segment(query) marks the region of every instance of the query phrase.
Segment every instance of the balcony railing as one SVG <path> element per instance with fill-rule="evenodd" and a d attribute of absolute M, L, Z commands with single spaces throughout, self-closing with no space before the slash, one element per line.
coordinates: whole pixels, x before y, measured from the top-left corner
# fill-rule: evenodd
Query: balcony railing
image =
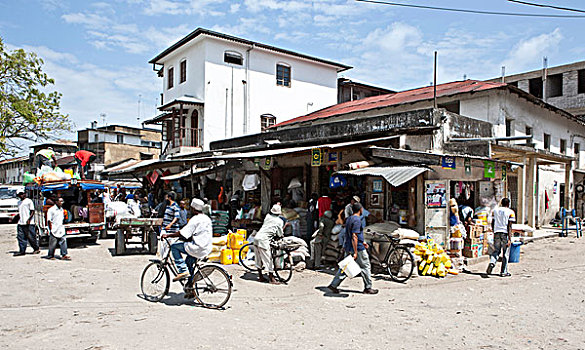
<path fill-rule="evenodd" d="M 202 147 L 202 129 L 186 128 L 181 128 L 176 131 L 172 140 L 171 141 L 171 148 L 180 147 Z"/>

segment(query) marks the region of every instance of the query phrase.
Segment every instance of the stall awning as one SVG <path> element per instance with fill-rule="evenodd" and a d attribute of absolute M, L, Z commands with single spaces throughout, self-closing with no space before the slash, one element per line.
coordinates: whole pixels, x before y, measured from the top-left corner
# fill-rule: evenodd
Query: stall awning
<path fill-rule="evenodd" d="M 83 183 L 83 181 L 80 185 L 83 190 L 103 189 L 105 189 L 105 188 L 104 184 L 88 183 Z"/>
<path fill-rule="evenodd" d="M 338 171 L 337 174 L 360 176 L 380 176 L 385 178 L 391 186 L 397 187 L 407 182 L 425 172 L 430 170 L 429 168 L 419 167 L 370 167 L 351 170 Z"/>
<path fill-rule="evenodd" d="M 211 170 L 217 168 L 217 166 L 212 166 L 208 167 L 198 168 L 194 165 L 192 171 L 190 170 L 186 170 L 177 174 L 170 175 L 161 177 L 162 180 L 169 181 L 179 180 L 180 179 L 191 176 L 191 174 L 195 175 L 199 175 L 206 172 Z M 219 161 L 222 163 L 218 165 L 223 165 L 223 161 Z"/>

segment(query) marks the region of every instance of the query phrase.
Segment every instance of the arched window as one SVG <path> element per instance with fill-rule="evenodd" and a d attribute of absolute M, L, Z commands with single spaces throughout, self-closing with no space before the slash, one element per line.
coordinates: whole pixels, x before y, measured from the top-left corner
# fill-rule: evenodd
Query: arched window
<path fill-rule="evenodd" d="M 224 62 L 226 63 L 238 65 L 243 65 L 243 55 L 235 51 L 225 51 L 224 54 Z"/>
<path fill-rule="evenodd" d="M 261 118 L 261 130 L 263 131 L 272 126 L 276 124 L 276 117 L 271 114 L 262 114 L 260 118 Z"/>

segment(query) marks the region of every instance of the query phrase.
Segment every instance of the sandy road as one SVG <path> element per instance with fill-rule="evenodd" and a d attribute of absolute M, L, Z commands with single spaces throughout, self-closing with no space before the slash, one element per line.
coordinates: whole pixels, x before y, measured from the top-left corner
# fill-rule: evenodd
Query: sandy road
<path fill-rule="evenodd" d="M 479 274 L 465 274 L 440 280 L 429 277 L 417 277 L 403 285 L 387 281 L 382 275 L 375 278 L 374 287 L 380 289 L 380 295 L 361 295 L 362 286 L 360 278 L 344 282 L 341 296 L 325 296 L 320 287 L 326 286 L 333 277 L 327 273 L 308 271 L 295 274 L 289 286 L 273 286 L 257 283 L 238 266 L 228 266 L 233 277 L 235 290 L 225 311 L 205 310 L 182 298 L 179 284 L 172 285 L 170 297 L 160 303 L 148 303 L 139 297 L 139 277 L 150 256 L 139 254 L 117 257 L 112 256 L 113 239 L 103 240 L 91 247 L 76 243 L 69 253 L 74 261 L 50 261 L 35 255 L 11 257 L 16 247 L 15 226 L 2 224 L 0 230 L 0 348 L 25 349 L 39 348 L 56 349 L 163 349 L 171 348 L 233 349 L 364 349 L 585 349 L 585 239 L 548 239 L 524 246 L 520 264 L 511 265 L 512 278 L 481 277 L 484 265 L 471 266 L 470 270 Z"/>

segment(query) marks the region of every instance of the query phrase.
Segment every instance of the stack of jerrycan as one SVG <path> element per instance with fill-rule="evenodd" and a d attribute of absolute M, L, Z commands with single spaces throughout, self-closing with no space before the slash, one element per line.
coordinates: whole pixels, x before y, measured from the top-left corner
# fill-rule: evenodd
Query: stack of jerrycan
<path fill-rule="evenodd" d="M 420 257 L 421 259 L 418 270 L 420 275 L 425 276 L 445 277 L 448 273 L 456 275 L 459 273 L 457 269 L 452 269 L 452 264 L 451 260 L 444 250 L 431 239 L 427 239 L 427 243 L 417 243 L 415 247 L 414 254 Z"/>
<path fill-rule="evenodd" d="M 230 232 L 228 233 L 226 242 L 226 246 L 221 249 L 220 254 L 220 263 L 224 265 L 235 264 L 239 264 L 239 256 L 240 250 L 242 246 L 249 243 L 245 241 L 246 235 L 246 230 L 238 229 L 236 233 Z"/>

